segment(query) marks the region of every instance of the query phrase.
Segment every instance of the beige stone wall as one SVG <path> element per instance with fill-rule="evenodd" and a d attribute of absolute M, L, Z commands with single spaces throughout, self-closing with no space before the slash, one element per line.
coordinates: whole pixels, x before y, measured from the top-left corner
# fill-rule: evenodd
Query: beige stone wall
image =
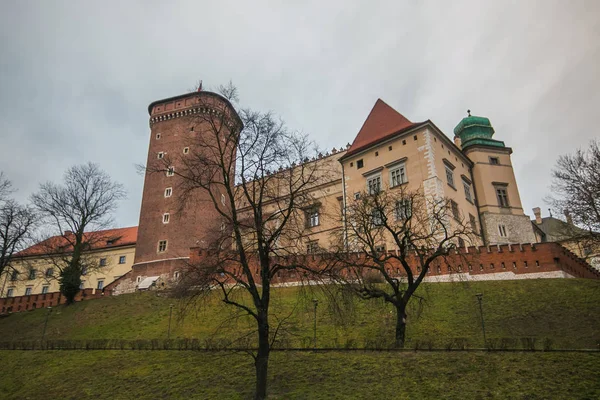
<path fill-rule="evenodd" d="M 30 257 L 26 259 L 14 261 L 13 265 L 19 272 L 19 278 L 15 281 L 11 281 L 11 277 L 5 273 L 0 282 L 0 297 L 6 297 L 9 288 L 13 288 L 13 296 L 25 295 L 26 289 L 31 288 L 31 294 L 41 294 L 44 287 L 48 287 L 48 292 L 55 292 L 59 291 L 59 283 L 57 277 L 59 272 L 49 259 L 42 257 Z M 98 281 L 103 281 L 103 286 L 105 287 L 119 277 L 131 270 L 135 255 L 135 246 L 126 246 L 105 250 L 95 251 L 88 254 L 99 264 L 101 258 L 106 258 L 106 265 L 92 269 L 84 276 L 82 276 L 83 288 L 90 288 L 94 289 L 98 287 Z M 36 269 L 36 278 L 31 280 L 27 279 L 30 267 Z M 48 268 L 54 268 L 55 278 L 46 278 L 45 273 Z M 125 263 L 119 264 L 120 256 L 125 256 Z"/>
<path fill-rule="evenodd" d="M 520 243 L 533 243 L 538 242 L 530 222 L 530 218 L 525 215 L 523 210 L 519 192 L 510 157 L 511 149 L 507 148 L 501 149 L 495 149 L 481 146 L 466 149 L 466 154 L 473 162 L 473 174 L 474 184 L 477 195 L 482 226 L 487 244 Z M 497 196 L 494 182 L 505 183 L 508 196 L 509 207 L 500 207 Z M 492 156 L 498 159 L 498 164 L 493 164 L 489 161 Z M 505 236 L 500 235 L 500 229 L 507 232 Z"/>
<path fill-rule="evenodd" d="M 453 144 L 445 135 L 432 127 L 426 126 L 389 140 L 344 160 L 344 167 L 346 182 L 346 202 L 354 201 L 355 194 L 366 191 L 368 178 L 380 174 L 382 181 L 382 190 L 396 190 L 390 184 L 390 175 L 394 161 L 403 160 L 406 170 L 407 182 L 403 187 L 409 191 L 422 191 L 427 196 L 444 197 L 455 201 L 462 216 L 468 221 L 471 214 L 476 218 L 477 231 L 479 227 L 478 212 L 474 202 L 475 196 L 471 182 L 471 194 L 473 202 L 467 200 L 463 185 L 463 177 L 470 183 L 471 175 L 469 170 L 470 162 Z M 453 165 L 454 188 L 448 184 L 446 174 L 446 163 Z M 471 245 L 479 245 L 483 243 L 479 237 L 473 237 Z M 359 160 L 363 161 L 364 167 L 359 169 L 356 164 Z M 390 240 L 387 248 L 393 248 Z"/>

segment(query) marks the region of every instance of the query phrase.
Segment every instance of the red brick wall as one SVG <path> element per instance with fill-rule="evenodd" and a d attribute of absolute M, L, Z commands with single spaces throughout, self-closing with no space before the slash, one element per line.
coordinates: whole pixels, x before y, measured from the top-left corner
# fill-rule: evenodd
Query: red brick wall
<path fill-rule="evenodd" d="M 507 272 L 512 272 L 517 275 L 524 275 L 536 273 L 564 272 L 574 277 L 581 278 L 600 279 L 600 273 L 585 262 L 557 243 L 540 243 L 534 244 L 471 247 L 467 249 L 463 249 L 433 264 L 428 273 L 428 277 L 441 276 L 452 274 L 463 273 L 474 276 Z M 328 255 L 299 255 L 294 257 L 303 265 L 310 265 L 314 268 L 320 268 L 333 263 Z M 206 255 L 206 251 L 199 249 L 191 249 L 190 264 L 199 264 Z M 289 282 L 298 280 L 298 272 L 282 272 L 274 282 Z M 391 261 L 388 270 L 391 275 L 405 275 L 403 269 L 399 263 Z M 418 273 L 418 261 L 413 257 L 409 263 L 414 274 Z M 347 256 L 355 259 L 357 263 L 361 262 L 363 256 L 358 252 Z M 252 271 L 258 271 L 256 267 L 252 267 Z M 256 272 L 254 278 L 258 279 Z"/>
<path fill-rule="evenodd" d="M 45 294 L 37 294 L 26 296 L 19 296 L 7 298 L 0 298 L 0 314 L 12 312 L 17 312 L 31 310 L 39 308 L 52 307 L 66 303 L 64 296 L 60 296 L 60 292 L 53 292 Z M 111 291 L 107 289 L 103 290 L 92 289 L 90 288 L 79 292 L 75 297 L 75 301 L 80 301 L 100 298 L 111 295 Z"/>
<path fill-rule="evenodd" d="M 144 185 L 138 230 L 135 264 L 158 260 L 182 257 L 188 257 L 190 247 L 198 246 L 209 241 L 211 232 L 218 231 L 221 225 L 219 216 L 206 192 L 196 191 L 194 197 L 181 208 L 181 192 L 179 188 L 180 180 L 177 176 L 167 177 L 165 172 L 146 173 Z M 165 163 L 157 158 L 158 152 L 165 152 L 165 157 L 171 159 L 176 171 L 184 167 L 176 162 L 183 157 L 183 149 L 190 146 L 190 154 L 202 150 L 194 147 L 198 135 L 210 128 L 190 111 L 195 110 L 199 107 L 197 99 L 201 96 L 203 105 L 220 102 L 219 107 L 223 108 L 228 104 L 215 95 L 208 92 L 201 92 L 171 101 L 167 100 L 155 103 L 151 112 L 151 131 L 147 165 L 165 167 Z M 158 242 L 167 239 L 167 248 L 165 252 L 158 253 Z M 172 187 L 173 193 L 169 198 L 164 198 L 164 192 L 167 187 Z M 170 220 L 168 224 L 163 223 L 163 213 L 170 213 Z M 160 139 L 155 138 L 160 132 Z"/>

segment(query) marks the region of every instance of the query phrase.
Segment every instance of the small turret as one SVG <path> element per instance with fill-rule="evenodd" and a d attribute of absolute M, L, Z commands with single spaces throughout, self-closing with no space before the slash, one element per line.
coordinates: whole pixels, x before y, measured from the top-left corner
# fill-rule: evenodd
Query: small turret
<path fill-rule="evenodd" d="M 463 150 L 472 145 L 483 145 L 504 148 L 505 146 L 504 142 L 492 139 L 495 132 L 489 119 L 485 117 L 476 116 L 472 116 L 469 109 L 468 112 L 468 116 L 462 119 L 460 123 L 454 128 L 454 134 L 460 139 Z"/>

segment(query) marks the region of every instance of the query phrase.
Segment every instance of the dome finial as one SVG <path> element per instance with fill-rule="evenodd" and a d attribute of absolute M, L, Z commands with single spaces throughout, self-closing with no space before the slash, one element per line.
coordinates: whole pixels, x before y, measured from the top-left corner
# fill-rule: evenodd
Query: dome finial
<path fill-rule="evenodd" d="M 467 111 L 469 118 L 471 115 L 471 111 L 469 108 Z"/>

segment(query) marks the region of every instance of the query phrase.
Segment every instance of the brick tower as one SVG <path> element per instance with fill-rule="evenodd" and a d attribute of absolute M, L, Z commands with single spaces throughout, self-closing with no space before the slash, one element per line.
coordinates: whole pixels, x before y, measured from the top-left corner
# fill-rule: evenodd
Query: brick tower
<path fill-rule="evenodd" d="M 225 112 L 234 122 L 230 126 L 241 126 L 241 120 L 230 102 L 220 95 L 199 89 L 198 91 L 153 102 L 148 107 L 151 131 L 147 162 L 149 168 L 162 162 L 166 172 L 146 171 L 140 215 L 135 260 L 133 268 L 135 274 L 144 276 L 171 274 L 178 270 L 189 256 L 190 248 L 200 246 L 207 242 L 211 231 L 222 223 L 207 192 L 198 189 L 184 204 L 181 200 L 181 186 L 183 179 L 169 170 L 180 172 L 185 167 L 186 157 L 192 157 L 203 150 L 199 144 L 199 135 L 214 135 L 213 127 L 207 122 L 206 115 L 214 115 Z"/>

